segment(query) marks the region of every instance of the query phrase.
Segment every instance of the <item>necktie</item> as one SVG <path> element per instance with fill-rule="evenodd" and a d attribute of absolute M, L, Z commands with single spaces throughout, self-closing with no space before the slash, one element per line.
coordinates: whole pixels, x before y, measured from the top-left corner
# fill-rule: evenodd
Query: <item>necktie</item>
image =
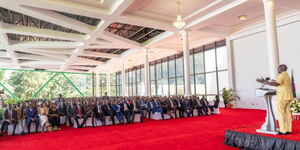
<path fill-rule="evenodd" d="M 78 107 L 78 114 L 81 115 L 81 110 L 79 106 Z"/>
<path fill-rule="evenodd" d="M 9 110 L 8 113 L 8 119 L 11 120 L 11 110 Z"/>

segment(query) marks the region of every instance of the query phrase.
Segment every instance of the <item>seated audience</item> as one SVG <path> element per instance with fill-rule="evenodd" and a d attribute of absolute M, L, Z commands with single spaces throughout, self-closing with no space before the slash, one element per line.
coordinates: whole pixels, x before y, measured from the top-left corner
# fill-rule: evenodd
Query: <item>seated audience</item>
<path fill-rule="evenodd" d="M 35 125 L 35 131 L 38 132 L 39 125 L 39 121 L 38 114 L 36 107 L 34 103 L 29 103 L 29 107 L 27 108 L 26 109 L 26 118 L 27 132 L 30 133 L 31 127 L 31 123 L 34 123 Z"/>
<path fill-rule="evenodd" d="M 52 102 L 48 112 L 48 117 L 49 123 L 52 127 L 53 131 L 55 127 L 57 127 L 59 131 L 60 129 L 60 119 L 59 110 L 57 108 L 55 103 L 53 102 Z"/>
<path fill-rule="evenodd" d="M 159 96 L 143 97 L 108 97 L 106 93 L 106 96 L 102 97 L 72 98 L 62 98 L 62 96 L 52 102 L 42 99 L 17 103 L 17 105 L 8 105 L 4 112 L 4 117 L 2 123 L 0 136 L 8 130 L 8 125 L 13 124 L 13 128 L 12 133 L 14 136 L 17 125 L 20 130 L 20 134 L 23 135 L 26 127 L 29 134 L 31 130 L 31 123 L 34 123 L 36 132 L 38 132 L 39 126 L 40 124 L 43 132 L 44 132 L 46 127 L 50 125 L 48 130 L 52 130 L 55 126 L 60 130 L 60 124 L 61 117 L 66 119 L 65 123 L 72 126 L 75 123 L 79 129 L 85 126 L 88 119 L 90 117 L 93 128 L 98 125 L 96 121 L 97 120 L 104 126 L 111 122 L 106 122 L 106 117 L 108 117 L 113 125 L 115 124 L 115 116 L 120 124 L 122 124 L 126 121 L 128 123 L 134 123 L 137 114 L 140 114 L 140 120 L 142 123 L 147 115 L 150 119 L 152 114 L 160 114 L 162 119 L 165 119 L 165 115 L 172 118 L 192 117 L 194 116 L 194 110 L 198 111 L 198 116 L 209 115 L 209 112 L 213 112 L 218 107 L 220 100 L 218 95 L 216 95 L 214 104 L 210 105 L 204 95 L 200 98 L 196 96 L 187 97 L 179 96 L 163 97 Z M 79 123 L 80 118 L 82 122 Z"/>
<path fill-rule="evenodd" d="M 15 131 L 18 123 L 17 113 L 13 106 L 10 103 L 5 110 L 4 113 L 1 127 L 1 131 L 0 136 L 3 136 L 4 130 L 7 130 L 8 126 L 8 125 L 13 124 L 13 135 L 15 135 Z"/>
<path fill-rule="evenodd" d="M 39 120 L 40 118 L 40 124 L 42 128 L 42 132 L 44 132 L 46 127 L 47 127 L 48 123 L 48 116 L 47 118 L 48 113 L 48 109 L 46 105 L 46 103 L 41 103 L 41 104 L 38 110 Z"/>

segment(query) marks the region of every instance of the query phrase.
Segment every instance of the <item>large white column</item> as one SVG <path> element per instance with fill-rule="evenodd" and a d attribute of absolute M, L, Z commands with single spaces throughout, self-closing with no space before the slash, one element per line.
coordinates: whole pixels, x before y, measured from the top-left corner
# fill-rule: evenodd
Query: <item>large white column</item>
<path fill-rule="evenodd" d="M 107 67 L 106 79 L 107 85 L 107 92 L 108 96 L 112 95 L 110 93 L 110 73 L 108 65 Z"/>
<path fill-rule="evenodd" d="M 268 50 L 269 71 L 270 76 L 273 80 L 274 79 L 276 78 L 278 73 L 277 70 L 277 69 L 279 65 L 279 53 L 278 46 L 277 31 L 276 20 L 275 7 L 274 0 L 263 0 L 264 6 L 265 17 L 266 29 L 267 40 Z"/>
<path fill-rule="evenodd" d="M 122 70 L 121 74 L 122 86 L 122 96 L 126 96 L 126 83 L 125 80 L 126 82 L 125 77 L 126 79 L 125 72 L 125 59 L 123 55 L 122 60 Z"/>
<path fill-rule="evenodd" d="M 185 30 L 184 30 L 180 33 L 182 34 L 183 50 L 184 69 L 184 85 L 185 83 L 184 89 L 185 87 L 184 95 L 187 96 L 191 96 L 191 90 L 190 67 L 190 54 L 189 49 L 188 32 Z"/>
<path fill-rule="evenodd" d="M 95 84 L 96 88 L 95 87 L 96 90 L 96 97 L 99 97 L 100 95 L 100 79 L 99 72 L 97 69 L 95 73 L 96 73 L 96 80 L 95 78 L 96 82 L 96 86 Z"/>
<path fill-rule="evenodd" d="M 144 68 L 145 77 L 144 80 L 145 78 L 144 84 L 145 82 L 145 96 L 150 96 L 150 79 L 149 75 L 150 77 L 149 64 L 148 49 L 149 48 L 145 48 L 145 59 L 144 66 L 145 70 Z"/>

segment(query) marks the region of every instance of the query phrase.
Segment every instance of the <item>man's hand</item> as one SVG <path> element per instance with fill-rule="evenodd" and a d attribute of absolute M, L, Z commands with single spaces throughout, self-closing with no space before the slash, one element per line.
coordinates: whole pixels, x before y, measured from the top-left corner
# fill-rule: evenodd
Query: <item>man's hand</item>
<path fill-rule="evenodd" d="M 256 81 L 260 83 L 265 83 L 266 81 L 265 80 L 261 78 L 262 79 L 257 78 Z"/>

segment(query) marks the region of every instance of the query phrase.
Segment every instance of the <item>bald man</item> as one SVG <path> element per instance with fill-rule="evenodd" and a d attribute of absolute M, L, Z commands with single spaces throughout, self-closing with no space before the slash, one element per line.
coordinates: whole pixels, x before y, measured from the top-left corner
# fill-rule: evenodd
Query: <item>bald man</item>
<path fill-rule="evenodd" d="M 279 134 L 284 135 L 293 133 L 292 132 L 292 119 L 290 107 L 293 99 L 291 85 L 291 80 L 287 72 L 286 72 L 288 68 L 286 65 L 283 64 L 278 67 L 278 72 L 279 74 L 277 80 L 268 81 L 261 79 L 257 79 L 258 82 L 267 84 L 268 85 L 277 87 L 276 90 L 276 100 L 277 106 L 278 120 L 280 128 L 280 130 Z"/>

